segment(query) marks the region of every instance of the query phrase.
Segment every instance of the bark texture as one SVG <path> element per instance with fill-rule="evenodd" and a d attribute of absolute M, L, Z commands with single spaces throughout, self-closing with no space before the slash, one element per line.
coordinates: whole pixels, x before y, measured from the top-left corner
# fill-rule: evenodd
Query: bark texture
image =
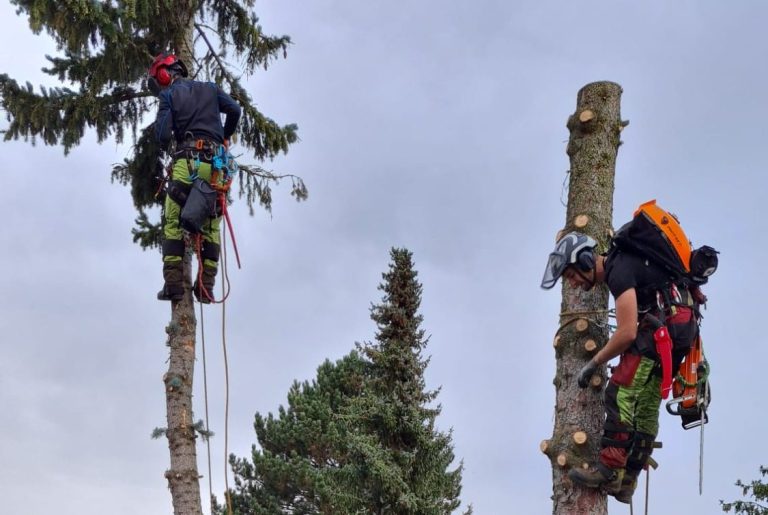
<path fill-rule="evenodd" d="M 605 493 L 571 484 L 566 474 L 570 468 L 585 466 L 596 461 L 604 417 L 602 387 L 606 382 L 605 367 L 599 370 L 590 387 L 581 390 L 576 383 L 577 374 L 595 352 L 608 341 L 608 290 L 603 284 L 587 292 L 563 284 L 560 321 L 555 348 L 556 356 L 556 376 L 554 380 L 556 391 L 555 420 L 552 438 L 542 445 L 542 451 L 551 459 L 553 474 L 553 514 L 602 515 L 608 513 Z M 588 234 L 598 242 L 598 252 L 606 251 L 611 236 L 615 165 L 621 129 L 627 124 L 620 119 L 621 86 L 611 82 L 596 82 L 585 86 L 578 92 L 576 112 L 569 117 L 567 124 L 570 134 L 567 153 L 570 158 L 570 175 L 568 201 L 565 227 L 557 236 L 575 230 Z"/>
<path fill-rule="evenodd" d="M 184 278 L 185 292 L 183 300 L 172 305 L 172 320 L 167 329 L 170 352 L 168 372 L 164 376 L 167 406 L 167 435 L 170 454 L 170 469 L 165 472 L 171 494 L 174 515 L 202 515 L 202 509 L 196 451 L 196 435 L 193 416 L 192 399 L 196 338 L 196 320 L 191 289 L 192 260 L 189 251 L 184 257 Z M 177 14 L 173 19 L 178 28 L 171 32 L 178 35 L 170 44 L 177 56 L 193 71 L 191 67 L 195 61 L 193 57 L 194 18 L 197 5 L 194 0 L 183 0 L 175 3 L 174 9 Z"/>
<path fill-rule="evenodd" d="M 170 469 L 164 474 L 168 480 L 175 515 L 202 515 L 196 448 L 196 436 L 192 408 L 192 393 L 195 357 L 196 321 L 191 291 L 191 260 L 188 253 L 184 261 L 185 276 L 185 292 L 183 300 L 173 303 L 171 321 L 167 328 L 170 351 L 168 371 L 163 378 L 165 384 L 167 405 L 167 433 L 170 455 Z"/>

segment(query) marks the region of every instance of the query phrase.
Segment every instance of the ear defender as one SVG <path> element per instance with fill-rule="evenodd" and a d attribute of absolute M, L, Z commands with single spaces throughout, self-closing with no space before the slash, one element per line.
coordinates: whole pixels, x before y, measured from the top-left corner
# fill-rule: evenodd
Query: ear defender
<path fill-rule="evenodd" d="M 166 67 L 162 66 L 163 67 L 159 67 L 155 74 L 155 77 L 161 87 L 166 87 L 170 84 L 172 79 Z"/>
<path fill-rule="evenodd" d="M 577 265 L 579 269 L 584 272 L 588 272 L 592 270 L 595 266 L 595 259 L 594 255 L 593 250 L 589 248 L 586 248 L 579 252 L 577 259 Z"/>

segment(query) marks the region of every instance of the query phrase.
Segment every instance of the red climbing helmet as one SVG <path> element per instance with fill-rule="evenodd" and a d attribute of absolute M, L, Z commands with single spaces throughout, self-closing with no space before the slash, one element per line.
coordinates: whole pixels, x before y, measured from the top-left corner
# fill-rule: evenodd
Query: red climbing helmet
<path fill-rule="evenodd" d="M 173 54 L 166 53 L 162 53 L 156 56 L 149 69 L 148 88 L 157 95 L 161 89 L 170 85 L 173 79 L 173 75 L 169 70 L 177 71 L 183 77 L 188 77 L 188 71 L 184 63 Z"/>

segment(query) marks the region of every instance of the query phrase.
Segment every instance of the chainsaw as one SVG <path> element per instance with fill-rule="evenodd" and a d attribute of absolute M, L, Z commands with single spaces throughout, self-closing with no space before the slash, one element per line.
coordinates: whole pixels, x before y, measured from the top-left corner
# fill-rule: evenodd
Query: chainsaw
<path fill-rule="evenodd" d="M 699 493 L 702 494 L 703 476 L 703 458 L 704 426 L 709 421 L 707 411 L 711 398 L 711 393 L 709 383 L 709 365 L 704 356 L 701 337 L 699 336 L 686 356 L 672 385 L 673 398 L 666 403 L 666 408 L 669 413 L 681 417 L 681 423 L 684 430 L 700 427 Z"/>

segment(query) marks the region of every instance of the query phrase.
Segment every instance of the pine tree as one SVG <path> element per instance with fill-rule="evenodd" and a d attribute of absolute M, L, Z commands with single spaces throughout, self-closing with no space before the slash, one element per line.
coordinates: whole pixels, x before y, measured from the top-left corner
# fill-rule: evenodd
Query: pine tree
<path fill-rule="evenodd" d="M 193 79 L 213 80 L 222 85 L 242 107 L 243 114 L 238 129 L 239 145 L 251 150 L 258 163 L 273 158 L 297 141 L 297 127 L 293 124 L 281 126 L 258 111 L 239 79 L 221 60 L 232 54 L 246 77 L 285 55 L 291 38 L 264 35 L 253 10 L 254 1 L 190 0 L 11 0 L 18 8 L 16 13 L 26 16 L 33 33 L 46 32 L 56 42 L 60 55 L 46 58 L 49 66 L 44 71 L 61 82 L 60 87 L 34 89 L 30 83 L 22 84 L 5 74 L 0 74 L 0 106 L 7 114 L 8 125 L 3 131 L 5 140 L 17 139 L 62 146 L 65 154 L 80 143 L 88 128 L 94 131 L 100 143 L 111 137 L 119 144 L 129 135 L 134 144 L 130 156 L 111 170 L 113 180 L 129 186 L 138 213 L 132 239 L 146 249 L 159 245 L 160 224 L 149 219 L 147 208 L 161 204 L 156 195 L 166 164 L 154 139 L 153 123 L 145 124 L 156 101 L 144 87 L 147 69 L 154 56 L 165 51 L 175 53 L 187 66 Z M 196 321 L 190 293 L 191 265 L 189 256 L 186 261 L 186 297 L 174 307 L 168 330 L 169 370 L 165 377 L 168 427 L 160 432 L 168 436 L 171 466 L 166 473 L 176 515 L 201 514 L 201 508 L 195 446 L 196 432 L 200 426 L 193 421 L 191 397 L 194 370 Z M 251 208 L 257 201 L 268 211 L 271 207 L 270 183 L 284 177 L 290 177 L 293 183 L 292 194 L 301 201 L 308 193 L 300 177 L 277 175 L 259 166 L 240 162 L 240 193 Z M 208 33 L 217 47 L 210 44 Z"/>
<path fill-rule="evenodd" d="M 254 425 L 261 450 L 253 449 L 251 461 L 231 457 L 237 492 L 230 495 L 235 514 L 267 515 L 287 513 L 299 515 L 312 514 L 342 514 L 359 512 L 361 505 L 356 493 L 357 471 L 348 454 L 347 443 L 353 421 L 341 414 L 347 413 L 351 400 L 363 393 L 366 364 L 357 352 L 352 352 L 334 364 L 327 360 L 318 369 L 316 379 L 311 382 L 294 383 L 289 391 L 287 408 L 280 407 L 277 417 L 270 414 L 266 418 L 257 413 Z"/>
<path fill-rule="evenodd" d="M 454 459 L 451 434 L 436 430 L 435 423 L 441 407 L 429 407 L 439 392 L 426 390 L 423 373 L 429 361 L 421 356 L 428 341 L 420 327 L 422 320 L 419 310 L 422 289 L 413 266 L 411 253 L 404 249 L 392 249 L 392 262 L 380 288 L 385 294 L 381 303 L 372 306 L 371 315 L 378 328 L 375 343 L 359 344 L 357 350 L 335 364 L 327 362 L 318 369 L 317 380 L 312 383 L 294 384 L 288 396 L 288 408 L 280 408 L 277 417 L 256 415 L 255 429 L 261 449 L 254 448 L 251 460 L 231 458 L 236 480 L 236 491 L 230 495 L 237 514 L 365 514 L 439 515 L 452 513 L 458 508 L 463 465 L 450 469 Z"/>
<path fill-rule="evenodd" d="M 738 480 L 735 485 L 742 489 L 742 495 L 751 497 L 755 500 L 740 500 L 729 502 L 720 501 L 723 511 L 727 513 L 733 512 L 738 515 L 768 515 L 768 483 L 761 480 L 754 480 L 748 484 L 744 484 L 741 480 Z M 760 473 L 763 478 L 768 476 L 768 467 L 760 466 Z"/>

